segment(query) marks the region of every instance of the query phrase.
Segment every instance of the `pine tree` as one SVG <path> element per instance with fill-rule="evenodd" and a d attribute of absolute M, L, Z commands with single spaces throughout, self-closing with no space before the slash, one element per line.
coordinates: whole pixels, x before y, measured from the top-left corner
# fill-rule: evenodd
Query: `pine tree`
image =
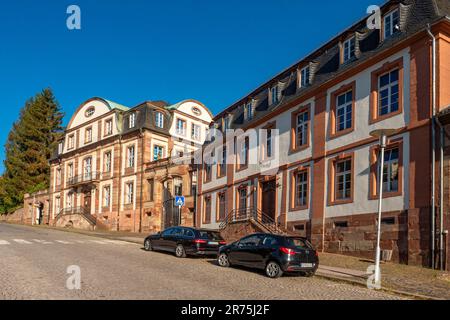
<path fill-rule="evenodd" d="M 9 134 L 7 142 L 5 146 L 5 170 L 0 185 L 0 210 L 2 205 L 7 210 L 13 210 L 22 204 L 24 193 L 49 187 L 49 182 L 50 170 L 48 162 L 53 151 L 56 147 L 57 141 L 62 133 L 62 122 L 63 114 L 61 113 L 59 105 L 50 89 L 45 89 L 33 98 L 27 101 L 20 113 L 19 119 L 15 122 Z"/>

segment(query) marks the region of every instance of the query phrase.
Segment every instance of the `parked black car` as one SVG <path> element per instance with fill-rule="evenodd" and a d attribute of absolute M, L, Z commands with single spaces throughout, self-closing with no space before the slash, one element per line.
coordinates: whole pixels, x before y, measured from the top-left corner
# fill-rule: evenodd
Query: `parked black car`
<path fill-rule="evenodd" d="M 306 238 L 300 237 L 258 233 L 247 236 L 231 244 L 220 247 L 218 257 L 218 264 L 223 267 L 228 267 L 232 265 L 238 265 L 260 269 L 264 269 L 267 276 L 271 278 L 276 278 L 281 276 L 285 272 L 295 272 L 310 276 L 314 275 L 318 267 L 319 263 L 318 253 Z"/>
<path fill-rule="evenodd" d="M 148 251 L 157 250 L 172 252 L 178 257 L 182 258 L 188 255 L 212 255 L 217 256 L 219 247 L 226 244 L 219 232 L 211 230 L 201 229 L 197 229 L 189 227 L 170 227 L 161 232 L 153 235 L 149 235 L 144 241 L 144 249 Z"/>

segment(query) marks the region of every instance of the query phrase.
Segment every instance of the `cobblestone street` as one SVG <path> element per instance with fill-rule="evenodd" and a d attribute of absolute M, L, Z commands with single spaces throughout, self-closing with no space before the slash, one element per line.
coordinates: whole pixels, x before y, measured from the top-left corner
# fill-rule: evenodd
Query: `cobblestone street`
<path fill-rule="evenodd" d="M 346 284 L 339 283 L 315 277 L 311 278 L 287 276 L 274 280 L 266 278 L 263 274 L 250 270 L 230 268 L 224 269 L 216 266 L 213 259 L 190 258 L 181 260 L 169 254 L 143 251 L 141 245 L 131 243 L 57 231 L 5 224 L 0 224 L 0 299 L 300 299 L 400 299 L 393 295 Z M 67 290 L 66 281 L 69 276 L 66 272 L 69 265 L 80 265 L 82 285 L 80 290 Z"/>

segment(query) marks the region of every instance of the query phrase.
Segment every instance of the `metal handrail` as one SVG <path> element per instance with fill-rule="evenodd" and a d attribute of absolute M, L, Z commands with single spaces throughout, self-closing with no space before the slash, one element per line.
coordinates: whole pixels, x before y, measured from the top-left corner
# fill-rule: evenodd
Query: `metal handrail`
<path fill-rule="evenodd" d="M 85 183 L 96 181 L 100 179 L 102 174 L 101 172 L 92 172 L 88 173 L 84 173 L 80 175 L 77 175 L 68 179 L 67 181 L 68 185 L 73 185 L 87 182 Z"/>
<path fill-rule="evenodd" d="M 75 214 L 79 214 L 83 216 L 90 222 L 93 224 L 96 224 L 97 220 L 98 219 L 94 216 L 90 214 L 90 210 L 89 208 L 78 206 L 80 207 L 70 207 L 61 209 L 59 213 L 55 216 L 55 221 L 59 219 L 61 216 Z"/>
<path fill-rule="evenodd" d="M 242 221 L 246 221 L 251 220 L 260 226 L 272 233 L 279 234 L 285 234 L 287 233 L 282 226 L 272 218 L 263 212 L 259 209 L 254 207 L 250 207 L 243 209 L 235 209 L 230 212 L 221 222 L 218 228 L 222 230 L 230 223 Z"/>

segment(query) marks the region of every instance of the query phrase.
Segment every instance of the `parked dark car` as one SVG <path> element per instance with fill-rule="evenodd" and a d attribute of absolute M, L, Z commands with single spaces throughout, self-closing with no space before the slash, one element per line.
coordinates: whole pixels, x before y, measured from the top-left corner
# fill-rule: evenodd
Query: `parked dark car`
<path fill-rule="evenodd" d="M 225 246 L 220 247 L 217 261 L 220 266 L 227 267 L 234 265 L 263 269 L 268 277 L 273 278 L 279 277 L 285 272 L 300 273 L 307 276 L 313 276 L 318 268 L 319 262 L 318 254 L 311 244 L 306 238 L 300 237 L 258 233 L 247 236 L 235 242 Z"/>
<path fill-rule="evenodd" d="M 226 244 L 219 232 L 211 230 L 190 228 L 191 227 L 170 227 L 161 232 L 153 235 L 149 235 L 144 241 L 144 249 L 148 251 L 157 250 L 172 252 L 178 257 L 182 258 L 188 255 L 212 255 L 217 256 L 219 247 Z"/>

